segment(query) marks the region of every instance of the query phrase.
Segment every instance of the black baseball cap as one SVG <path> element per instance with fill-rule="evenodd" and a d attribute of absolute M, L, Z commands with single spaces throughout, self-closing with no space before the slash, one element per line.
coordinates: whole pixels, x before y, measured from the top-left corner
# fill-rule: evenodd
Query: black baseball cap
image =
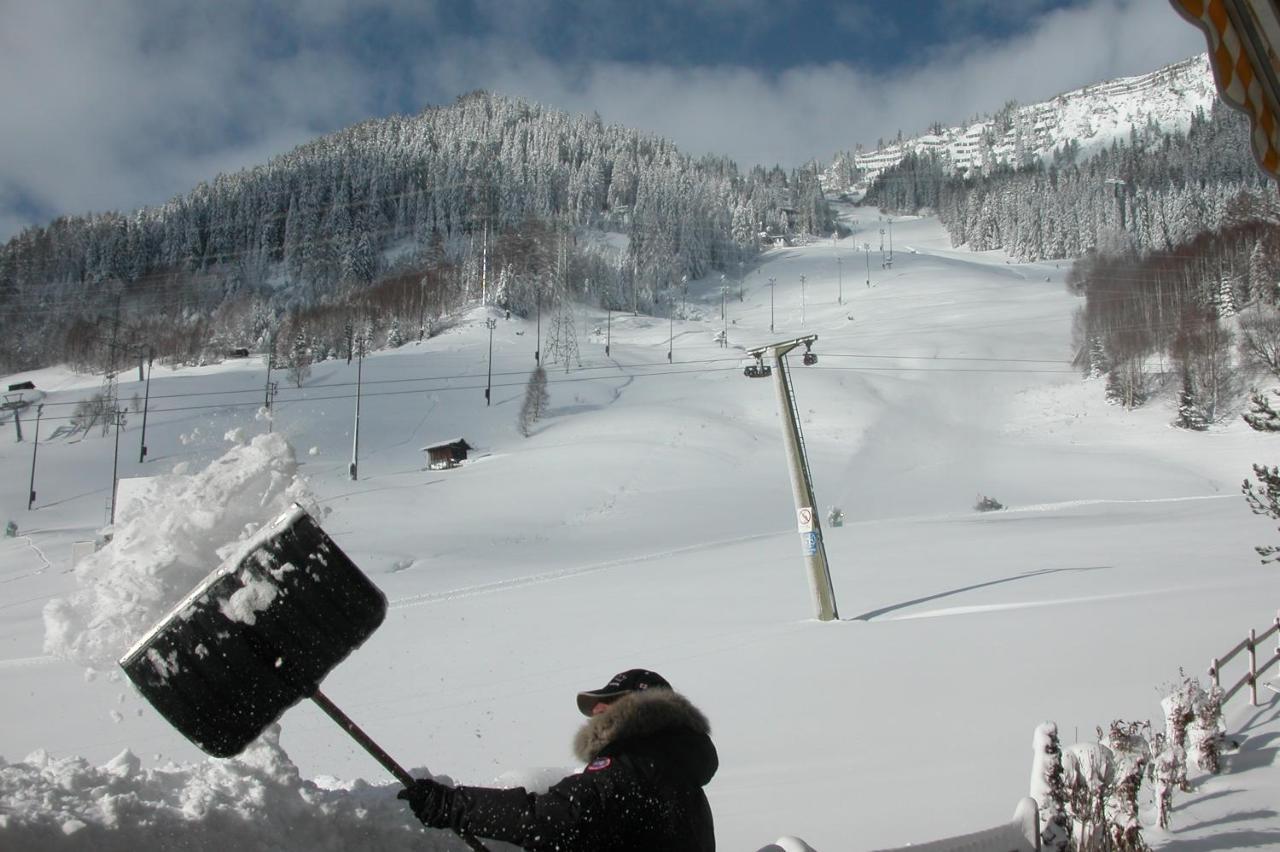
<path fill-rule="evenodd" d="M 659 674 L 645 669 L 632 669 L 617 674 L 603 687 L 596 690 L 580 692 L 577 697 L 578 706 L 583 715 L 590 716 L 593 708 L 598 702 L 612 700 L 631 692 L 657 688 L 672 689 L 670 683 Z"/>

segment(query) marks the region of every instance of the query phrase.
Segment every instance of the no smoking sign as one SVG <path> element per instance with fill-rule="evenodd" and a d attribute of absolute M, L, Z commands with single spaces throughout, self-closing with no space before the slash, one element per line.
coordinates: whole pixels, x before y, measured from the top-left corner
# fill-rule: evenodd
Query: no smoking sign
<path fill-rule="evenodd" d="M 803 507 L 797 509 L 798 531 L 802 533 L 811 532 L 815 530 L 815 515 L 812 507 Z"/>

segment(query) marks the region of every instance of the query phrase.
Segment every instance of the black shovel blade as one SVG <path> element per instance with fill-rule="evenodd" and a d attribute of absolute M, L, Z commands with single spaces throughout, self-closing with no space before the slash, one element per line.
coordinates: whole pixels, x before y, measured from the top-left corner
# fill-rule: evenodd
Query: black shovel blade
<path fill-rule="evenodd" d="M 245 543 L 240 551 L 211 574 L 129 650 L 119 663 L 140 692 L 175 728 L 207 753 L 221 758 L 236 755 L 296 702 L 315 693 L 326 674 L 371 635 L 385 617 L 387 602 L 382 594 L 300 506 L 295 506 Z"/>

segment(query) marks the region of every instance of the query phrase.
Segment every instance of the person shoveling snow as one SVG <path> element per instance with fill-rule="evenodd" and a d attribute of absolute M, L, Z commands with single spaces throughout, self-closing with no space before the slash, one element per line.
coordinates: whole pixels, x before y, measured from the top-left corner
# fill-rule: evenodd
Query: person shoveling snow
<path fill-rule="evenodd" d="M 448 787 L 430 779 L 420 779 L 399 793 L 425 825 L 514 843 L 531 852 L 647 852 L 658 848 L 670 852 L 712 852 L 715 848 L 712 814 L 703 789 L 719 767 L 706 716 L 658 674 L 644 669 L 633 669 L 615 675 L 604 688 L 578 694 L 578 707 L 589 719 L 575 736 L 574 751 L 587 766 L 581 773 L 569 775 L 542 794 L 532 794 L 521 788 Z"/>

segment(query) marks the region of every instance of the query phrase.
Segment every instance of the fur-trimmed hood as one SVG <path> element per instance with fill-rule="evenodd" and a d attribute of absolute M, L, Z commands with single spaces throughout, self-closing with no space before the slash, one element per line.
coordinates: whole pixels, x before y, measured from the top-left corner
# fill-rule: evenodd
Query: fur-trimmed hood
<path fill-rule="evenodd" d="M 718 760 L 710 736 L 710 725 L 705 715 L 682 695 L 670 689 L 652 688 L 625 695 L 614 702 L 607 711 L 591 718 L 580 728 L 574 740 L 574 754 L 585 763 L 605 754 L 625 753 L 634 750 L 661 754 L 663 763 L 679 763 L 683 774 L 688 774 L 700 785 L 707 783 L 718 767 Z"/>

